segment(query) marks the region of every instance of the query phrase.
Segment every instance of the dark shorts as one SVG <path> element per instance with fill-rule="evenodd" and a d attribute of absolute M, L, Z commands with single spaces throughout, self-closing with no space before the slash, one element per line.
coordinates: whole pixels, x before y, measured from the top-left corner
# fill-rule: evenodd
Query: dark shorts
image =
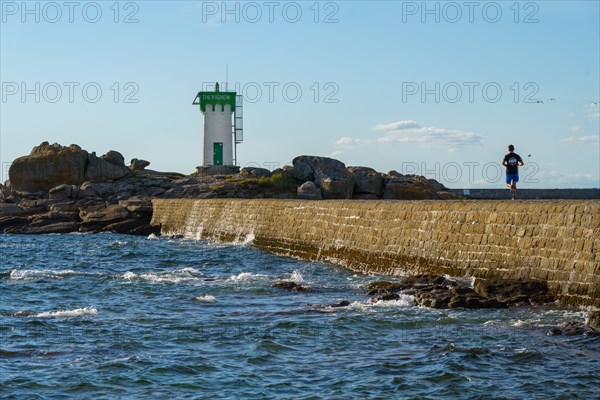
<path fill-rule="evenodd" d="M 515 183 L 519 181 L 519 177 L 518 174 L 506 174 L 506 183 L 508 184 L 514 181 Z"/>

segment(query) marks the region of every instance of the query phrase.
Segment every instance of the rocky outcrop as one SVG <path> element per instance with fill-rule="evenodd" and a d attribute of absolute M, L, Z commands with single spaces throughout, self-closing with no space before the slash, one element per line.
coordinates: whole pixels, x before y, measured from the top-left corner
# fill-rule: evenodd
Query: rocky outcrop
<path fill-rule="evenodd" d="M 85 180 L 92 182 L 104 182 L 117 180 L 127 175 L 131 171 L 125 165 L 123 156 L 118 152 L 112 150 L 99 158 L 93 153 L 88 155 L 88 162 L 85 171 Z"/>
<path fill-rule="evenodd" d="M 0 232 L 23 233 L 53 233 L 69 231 L 82 231 L 91 232 L 111 230 L 121 232 L 143 232 L 148 227 L 151 211 L 150 198 L 190 198 L 199 199 L 222 198 L 269 198 L 315 200 L 330 199 L 346 199 L 377 200 L 383 197 L 393 199 L 418 198 L 452 198 L 456 196 L 443 191 L 443 186 L 432 180 L 393 173 L 386 175 L 366 167 L 347 167 L 340 161 L 325 157 L 301 156 L 294 159 L 292 164 L 271 172 L 265 168 L 249 167 L 243 168 L 227 166 L 199 167 L 196 174 L 188 176 L 147 170 L 148 161 L 134 158 L 126 167 L 122 153 L 112 150 L 99 157 L 93 152 L 89 153 L 76 145 L 64 146 L 44 142 L 33 149 L 29 155 L 15 159 L 9 170 L 9 180 L 0 187 L 0 204 L 8 203 L 0 208 Z M 61 209 L 52 209 L 54 202 L 62 202 Z"/>
<path fill-rule="evenodd" d="M 46 141 L 33 149 L 29 155 L 17 158 L 11 165 L 9 169 L 9 178 L 13 191 L 35 192 L 40 191 L 46 191 L 60 184 L 82 184 L 85 180 L 85 172 L 88 161 L 88 153 L 75 144 L 67 147 L 56 144 L 51 145 Z"/>
<path fill-rule="evenodd" d="M 351 198 L 354 185 L 354 178 L 352 174 L 346 170 L 345 164 L 340 161 L 326 157 L 310 156 L 300 156 L 293 159 L 293 176 L 300 181 L 313 181 L 321 190 L 324 199 L 347 199 Z"/>
<path fill-rule="evenodd" d="M 538 281 L 528 280 L 491 280 L 479 283 L 476 290 L 472 288 L 460 285 L 456 282 L 441 276 L 424 274 L 407 277 L 397 282 L 378 281 L 371 283 L 368 287 L 368 293 L 371 297 L 371 301 L 392 300 L 399 298 L 399 294 L 407 294 L 414 295 L 415 303 L 420 306 L 441 309 L 464 308 L 470 309 L 489 308 L 505 308 L 511 306 L 529 304 L 539 304 L 554 300 L 548 293 L 547 286 Z"/>
<path fill-rule="evenodd" d="M 364 167 L 348 167 L 347 169 L 354 177 L 354 184 L 353 191 L 355 195 L 366 194 L 370 194 L 379 197 L 382 195 L 383 175 L 372 168 Z"/>
<path fill-rule="evenodd" d="M 139 160 L 141 159 L 133 158 L 130 163 L 129 168 L 132 171 L 141 171 L 143 170 L 150 165 L 150 162 L 145 160 Z"/>
<path fill-rule="evenodd" d="M 547 283 L 535 280 L 494 279 L 482 280 L 484 279 L 477 279 L 474 284 L 474 289 L 479 295 L 490 298 L 509 305 L 528 304 L 535 305 L 552 301 L 555 299 L 548 293 L 548 288 Z"/>
<path fill-rule="evenodd" d="M 99 158 L 94 153 L 90 153 L 73 144 L 67 147 L 55 143 L 51 145 L 47 142 L 43 143 L 33 149 L 29 155 L 17 158 L 11 165 L 9 169 L 9 178 L 13 191 L 22 192 L 32 192 L 47 191 L 59 185 L 79 185 L 86 181 L 97 182 L 119 179 L 126 175 L 130 171 L 125 167 L 123 157 L 119 152 L 111 151 Z"/>
<path fill-rule="evenodd" d="M 404 175 L 394 171 L 390 171 L 385 178 L 384 183 L 383 199 L 407 200 L 438 199 L 437 190 L 439 186 L 422 176 L 410 175 Z"/>

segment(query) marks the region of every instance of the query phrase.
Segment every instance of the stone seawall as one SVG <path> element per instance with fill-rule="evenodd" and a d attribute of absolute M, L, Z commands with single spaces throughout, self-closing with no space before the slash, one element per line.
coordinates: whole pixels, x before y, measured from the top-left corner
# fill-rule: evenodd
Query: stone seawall
<path fill-rule="evenodd" d="M 153 200 L 153 224 L 160 224 L 162 233 L 223 241 L 252 241 L 255 246 L 277 254 L 309 260 L 329 261 L 359 272 L 392 275 L 408 275 L 424 273 L 445 274 L 458 277 L 471 276 L 478 278 L 529 278 L 547 281 L 549 287 L 563 303 L 600 306 L 600 201 L 582 201 L 367 201 L 337 200 L 327 201 L 275 200 L 260 199 L 254 200 L 219 199 L 200 200 Z"/>

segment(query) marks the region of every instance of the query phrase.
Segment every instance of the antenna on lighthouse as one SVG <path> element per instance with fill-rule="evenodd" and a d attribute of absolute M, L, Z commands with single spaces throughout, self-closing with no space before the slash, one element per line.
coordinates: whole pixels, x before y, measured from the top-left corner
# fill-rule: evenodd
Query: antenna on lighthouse
<path fill-rule="evenodd" d="M 225 91 L 228 91 L 228 64 L 226 64 L 226 78 L 225 87 Z"/>

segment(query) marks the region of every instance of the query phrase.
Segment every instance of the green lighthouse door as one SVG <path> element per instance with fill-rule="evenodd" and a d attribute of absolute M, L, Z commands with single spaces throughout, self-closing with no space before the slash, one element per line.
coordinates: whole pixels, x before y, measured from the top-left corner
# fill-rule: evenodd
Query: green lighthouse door
<path fill-rule="evenodd" d="M 222 166 L 223 164 L 223 143 L 220 143 L 217 142 L 213 143 L 213 165 L 218 166 Z"/>

